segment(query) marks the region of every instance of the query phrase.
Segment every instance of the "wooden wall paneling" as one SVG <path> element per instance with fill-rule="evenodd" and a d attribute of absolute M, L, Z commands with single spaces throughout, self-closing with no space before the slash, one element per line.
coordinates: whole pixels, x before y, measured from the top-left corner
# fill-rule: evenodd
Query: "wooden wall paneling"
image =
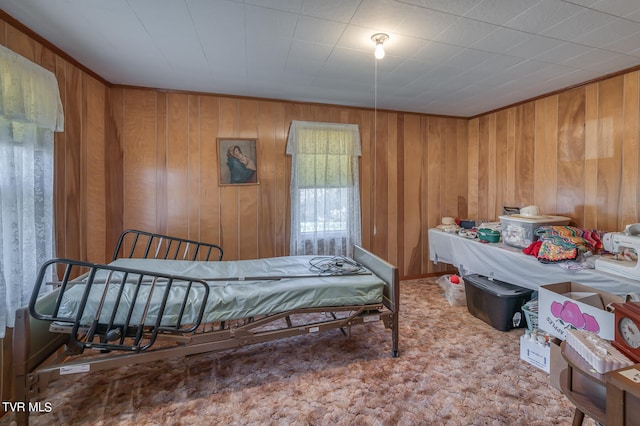
<path fill-rule="evenodd" d="M 66 178 L 66 164 L 67 132 L 57 132 L 54 136 L 54 215 L 55 227 L 54 231 L 55 235 L 55 256 L 60 257 L 69 257 L 66 251 L 67 240 L 66 233 Z M 59 87 L 61 99 L 65 113 L 65 130 L 68 125 L 68 121 L 72 118 L 67 114 L 66 107 L 67 102 L 66 97 L 66 61 L 56 56 L 56 68 L 55 72 Z"/>
<path fill-rule="evenodd" d="M 397 257 L 396 265 L 397 265 L 401 275 L 403 274 L 403 267 L 406 262 L 407 254 L 405 250 L 405 237 L 406 233 L 405 226 L 405 216 L 406 202 L 404 189 L 405 185 L 405 175 L 403 172 L 405 168 L 405 158 L 406 128 L 405 124 L 406 116 L 403 112 L 398 114 L 397 155 L 398 158 L 397 163 L 398 170 L 397 175 L 397 193 L 398 219 L 396 223 L 397 241 L 397 254 L 393 255 Z"/>
<path fill-rule="evenodd" d="M 598 184 L 598 227 L 605 231 L 620 231 L 618 221 L 618 211 L 621 199 L 622 161 L 622 137 L 623 122 L 622 117 L 623 95 L 623 77 L 619 76 L 598 83 L 599 89 L 598 116 L 599 120 L 598 137 L 598 164 L 597 168 Z"/>
<path fill-rule="evenodd" d="M 374 159 L 373 153 L 375 149 L 376 127 L 376 113 L 372 111 L 371 121 L 363 121 L 362 116 L 354 120 L 354 124 L 358 124 L 359 128 L 362 154 L 358 161 L 359 173 L 359 183 L 361 214 L 361 242 L 364 247 L 372 247 L 373 241 L 375 237 L 373 228 L 375 222 L 374 209 L 373 205 L 374 201 L 374 197 L 372 193 L 374 178 L 374 170 L 373 163 L 368 163 L 368 159 Z"/>
<path fill-rule="evenodd" d="M 107 253 L 106 206 L 105 136 L 106 135 L 105 122 L 106 88 L 102 83 L 90 76 L 85 76 L 86 125 L 83 134 L 86 154 L 84 164 L 86 164 L 83 180 L 87 183 L 83 187 L 86 195 L 86 225 L 87 247 L 87 260 L 94 262 L 103 262 L 112 252 Z"/>
<path fill-rule="evenodd" d="M 125 228 L 157 231 L 158 215 L 158 178 L 157 173 L 159 160 L 157 156 L 158 152 L 157 134 L 158 120 L 157 114 L 159 105 L 158 96 L 154 91 L 131 89 L 125 90 L 124 107 L 125 114 L 123 122 L 124 133 L 123 144 L 123 203 L 124 207 L 123 222 Z"/>
<path fill-rule="evenodd" d="M 239 193 L 242 188 L 235 186 L 222 186 L 220 191 L 221 227 L 221 241 L 225 254 L 225 260 L 235 260 L 239 259 L 240 247 L 240 223 L 239 219 L 240 201 Z M 239 107 L 237 99 L 233 99 L 220 97 L 219 120 L 219 132 L 218 137 L 223 138 L 230 138 L 239 137 L 240 132 L 239 127 Z M 226 160 L 222 159 L 221 163 L 224 166 Z"/>
<path fill-rule="evenodd" d="M 178 93 L 168 93 L 167 99 L 166 117 L 158 116 L 158 122 L 166 121 L 166 158 L 162 158 L 159 154 L 157 167 L 161 169 L 166 167 L 166 188 L 157 187 L 158 194 L 166 190 L 167 204 L 167 234 L 183 237 L 189 237 L 191 192 L 189 176 L 192 172 L 189 158 L 194 148 L 191 144 L 189 128 L 190 108 L 189 95 Z"/>
<path fill-rule="evenodd" d="M 238 188 L 239 198 L 239 259 L 252 259 L 258 257 L 258 238 L 260 230 L 258 224 L 260 207 L 259 202 L 259 197 L 261 189 L 261 185 L 254 185 L 250 186 L 243 186 Z M 257 125 L 257 116 L 258 104 L 256 100 L 243 99 L 239 99 L 239 117 L 240 133 L 241 137 L 256 138 L 258 134 Z M 258 178 L 261 179 L 260 159 L 258 157 Z"/>
<path fill-rule="evenodd" d="M 451 168 L 450 159 L 447 155 L 445 127 L 444 119 L 436 117 L 421 117 L 422 122 L 423 170 L 420 179 L 421 196 L 416 204 L 420 204 L 421 219 L 419 232 L 420 236 L 421 269 L 413 275 L 419 275 L 428 270 L 431 265 L 428 254 L 428 229 L 441 223 L 443 217 L 448 216 L 453 217 L 457 216 L 457 212 L 452 211 L 454 206 L 446 205 L 449 200 L 445 194 L 449 185 L 448 181 L 454 176 L 446 169 Z"/>
<path fill-rule="evenodd" d="M 152 230 L 161 234 L 171 235 L 170 218 L 170 211 L 169 206 L 171 198 L 169 191 L 168 181 L 170 173 L 168 161 L 169 145 L 169 129 L 172 119 L 170 115 L 170 99 L 167 93 L 163 92 L 158 92 L 156 96 L 155 107 L 155 131 L 154 150 L 148 154 L 155 156 L 155 222 Z M 184 233 L 181 237 L 188 237 Z M 147 232 L 151 229 L 143 229 Z"/>
<path fill-rule="evenodd" d="M 510 179 L 506 165 L 507 165 L 509 142 L 508 138 L 509 132 L 509 109 L 498 111 L 495 115 L 495 181 L 496 190 L 495 191 L 495 202 L 494 206 L 496 218 L 503 212 L 503 207 L 509 203 L 510 197 L 507 193 L 507 186 Z"/>
<path fill-rule="evenodd" d="M 280 152 L 277 148 L 276 136 L 277 118 L 279 109 L 277 103 L 260 101 L 258 105 L 257 116 L 257 137 L 259 141 L 258 150 L 260 177 L 260 187 L 258 205 L 258 236 L 257 257 L 275 257 L 278 236 L 277 231 L 277 194 L 282 189 L 277 187 L 276 181 L 277 171 L 277 158 L 284 156 L 284 151 Z"/>
<path fill-rule="evenodd" d="M 557 97 L 547 97 L 534 102 L 535 125 L 534 142 L 533 177 L 534 181 L 533 196 L 531 203 L 539 207 L 541 211 L 548 214 L 557 213 L 556 202 L 557 197 L 555 188 L 556 184 L 557 171 L 556 169 L 557 161 L 556 148 L 558 131 L 557 130 Z"/>
<path fill-rule="evenodd" d="M 456 192 L 457 198 L 457 207 L 458 213 L 461 219 L 470 219 L 468 205 L 469 174 L 468 165 L 468 145 L 467 141 L 468 135 L 468 128 L 467 121 L 462 119 L 456 119 L 456 139 L 457 151 L 456 168 L 457 188 Z"/>
<path fill-rule="evenodd" d="M 56 68 L 56 56 L 51 50 L 44 47 L 40 44 L 36 44 L 36 58 L 35 62 L 44 68 L 55 74 Z"/>
<path fill-rule="evenodd" d="M 6 42 L 5 46 L 12 50 L 16 53 L 36 63 L 36 47 L 38 43 L 16 28 L 12 25 L 6 23 Z"/>
<path fill-rule="evenodd" d="M 275 190 L 274 228 L 275 238 L 275 249 L 274 256 L 280 256 L 289 254 L 289 238 L 288 229 L 290 221 L 290 191 L 289 193 L 291 175 L 290 166 L 290 156 L 286 155 L 286 147 L 289 124 L 285 119 L 285 105 L 281 103 L 271 103 L 269 109 L 273 111 L 274 152 L 275 157 L 273 181 Z"/>
<path fill-rule="evenodd" d="M 490 143 L 491 133 L 493 129 L 493 119 L 494 115 L 480 117 L 478 133 L 477 173 L 478 203 L 478 212 L 481 220 L 496 220 L 490 213 L 489 204 L 489 172 L 488 170 L 489 156 L 493 155 L 490 151 Z"/>
<path fill-rule="evenodd" d="M 377 134 L 369 157 L 363 164 L 370 164 L 373 169 L 372 180 L 372 209 L 369 211 L 364 211 L 363 214 L 370 216 L 372 221 L 372 237 L 370 245 L 371 249 L 377 253 L 382 253 L 386 252 L 388 240 L 388 232 L 389 230 L 387 221 L 389 208 L 387 197 L 389 193 L 389 184 L 388 180 L 389 172 L 388 157 L 387 152 L 388 146 L 387 142 L 391 130 L 389 124 L 391 113 L 378 111 L 377 127 L 374 130 Z"/>
<path fill-rule="evenodd" d="M 507 111 L 507 116 L 506 151 L 505 164 L 502 166 L 505 170 L 505 174 L 506 178 L 504 194 L 505 198 L 503 203 L 509 205 L 509 207 L 519 207 L 519 203 L 516 201 L 515 192 L 515 179 L 516 169 L 515 162 L 516 140 L 515 117 L 515 109 L 510 107 Z"/>
<path fill-rule="evenodd" d="M 84 228 L 86 224 L 86 198 L 83 193 L 83 143 L 82 130 L 84 118 L 83 111 L 83 92 L 82 75 L 78 69 L 66 63 L 66 89 L 64 110 L 65 114 L 65 131 L 66 135 L 65 158 L 65 195 L 64 202 L 66 206 L 64 220 L 65 237 L 68 243 L 65 250 L 65 256 L 77 259 L 86 259 L 86 234 Z"/>
<path fill-rule="evenodd" d="M 636 223 L 639 221 L 640 217 L 638 209 L 640 192 L 638 188 L 639 176 L 638 170 L 639 154 L 639 134 L 640 130 L 639 125 L 640 114 L 639 93 L 639 78 L 640 72 L 637 71 L 624 76 L 623 134 L 623 142 L 622 153 L 623 157 L 622 172 L 620 209 L 618 213 L 618 229 L 623 230 L 627 224 Z"/>
<path fill-rule="evenodd" d="M 488 143 L 486 159 L 487 187 L 487 200 L 486 205 L 488 212 L 487 216 L 493 220 L 497 220 L 502 211 L 497 209 L 498 200 L 497 185 L 498 176 L 497 165 L 497 152 L 496 127 L 497 115 L 492 113 L 489 117 L 489 126 Z"/>
<path fill-rule="evenodd" d="M 480 118 L 473 118 L 468 123 L 467 150 L 467 177 L 468 185 L 467 198 L 468 218 L 477 220 L 481 219 L 479 208 L 479 164 L 480 160 L 479 156 L 480 146 Z"/>
<path fill-rule="evenodd" d="M 200 96 L 192 95 L 188 95 L 188 157 L 187 190 L 189 203 L 188 204 L 188 235 L 190 239 L 198 239 L 200 235 L 201 211 L 200 188 L 202 184 L 200 165 L 200 160 L 202 149 L 200 135 Z"/>
<path fill-rule="evenodd" d="M 557 142 L 548 145 L 546 155 L 540 160 L 544 161 L 548 158 L 556 159 L 557 180 L 557 204 L 555 210 L 545 210 L 550 213 L 555 213 L 568 216 L 576 223 L 583 223 L 582 213 L 585 202 L 584 186 L 585 168 L 585 136 L 584 132 L 585 114 L 585 93 L 583 87 L 573 90 L 564 92 L 553 98 L 558 100 L 557 126 L 558 130 Z M 547 182 L 546 190 L 550 193 L 554 189 L 551 182 Z M 551 175 L 551 170 L 545 170 L 547 175 Z"/>
<path fill-rule="evenodd" d="M 444 209 L 441 213 L 447 216 L 460 217 L 460 213 L 458 209 L 458 181 L 459 165 L 458 161 L 459 157 L 457 139 L 457 128 L 455 119 L 447 118 L 436 118 L 436 122 L 440 128 L 439 133 L 442 158 L 440 163 L 441 173 L 444 179 L 441 182 L 441 191 L 442 205 Z"/>
<path fill-rule="evenodd" d="M 9 25 L 4 21 L 5 20 L 0 19 L 0 44 L 1 44 L 8 47 L 7 38 L 7 33 Z"/>
<path fill-rule="evenodd" d="M 534 183 L 534 169 L 533 165 L 535 156 L 535 108 L 534 103 L 530 102 L 516 107 L 516 140 L 515 163 L 516 201 L 528 205 L 534 203 L 534 193 L 533 189 Z"/>
<path fill-rule="evenodd" d="M 393 264 L 398 265 L 399 255 L 398 250 L 400 246 L 398 236 L 401 235 L 398 231 L 401 215 L 399 209 L 402 200 L 399 197 L 399 181 L 402 182 L 399 175 L 402 166 L 399 162 L 399 146 L 398 141 L 403 139 L 403 123 L 398 117 L 402 114 L 394 113 L 389 115 L 389 130 L 386 143 L 387 177 L 387 190 L 385 200 L 387 204 L 387 209 L 385 243 L 377 254 L 386 259 Z"/>
<path fill-rule="evenodd" d="M 112 89 L 106 91 L 107 97 L 105 132 L 105 177 L 106 181 L 105 188 L 105 207 L 106 257 L 105 262 L 110 260 L 117 243 L 117 239 L 124 229 L 123 217 L 124 213 L 123 153 L 124 105 L 124 89 Z"/>
<path fill-rule="evenodd" d="M 322 122 L 334 122 L 335 120 L 333 114 L 333 108 L 326 105 L 313 105 L 309 108 L 311 109 L 311 113 L 310 117 L 307 121 Z"/>
<path fill-rule="evenodd" d="M 404 276 L 415 276 L 419 274 L 423 255 L 421 249 L 422 225 L 421 199 L 425 194 L 421 186 L 423 170 L 423 151 L 421 117 L 413 114 L 405 114 L 404 147 L 404 167 L 403 171 L 404 191 L 404 245 L 402 249 L 404 253 L 404 265 L 399 265 L 400 274 Z"/>
<path fill-rule="evenodd" d="M 599 229 L 598 220 L 598 178 L 597 174 L 598 160 L 598 84 L 590 84 L 585 87 L 585 180 L 584 184 L 585 202 L 582 227 L 590 229 Z"/>
<path fill-rule="evenodd" d="M 376 130 L 377 119 L 375 117 L 377 112 L 371 111 L 371 120 L 363 120 L 364 114 L 360 114 L 358 118 L 351 121 L 346 117 L 343 116 L 344 122 L 351 122 L 359 126 L 362 156 L 359 159 L 359 182 L 361 213 L 361 228 L 362 238 L 361 242 L 364 247 L 371 247 L 375 238 L 374 231 L 375 216 L 374 199 L 377 201 L 373 194 L 374 168 L 368 160 L 374 158 L 373 152 L 375 148 Z"/>
<path fill-rule="evenodd" d="M 219 108 L 219 98 L 214 96 L 199 96 L 199 138 L 200 142 L 199 189 L 200 193 L 199 200 L 200 214 L 199 233 L 198 240 L 219 244 L 221 239 L 220 220 L 220 194 L 219 179 L 217 143 Z"/>

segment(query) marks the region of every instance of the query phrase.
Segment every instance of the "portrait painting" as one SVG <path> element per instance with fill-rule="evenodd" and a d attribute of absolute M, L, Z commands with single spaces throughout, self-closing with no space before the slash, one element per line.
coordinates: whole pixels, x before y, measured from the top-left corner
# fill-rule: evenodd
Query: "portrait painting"
<path fill-rule="evenodd" d="M 258 183 L 257 139 L 228 138 L 218 138 L 219 168 L 219 179 L 220 185 L 249 185 Z"/>

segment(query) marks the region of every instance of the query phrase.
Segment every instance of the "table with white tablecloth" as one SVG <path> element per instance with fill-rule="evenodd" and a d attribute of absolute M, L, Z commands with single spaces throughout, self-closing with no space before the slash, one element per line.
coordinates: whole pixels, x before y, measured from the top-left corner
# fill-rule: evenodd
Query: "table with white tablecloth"
<path fill-rule="evenodd" d="M 448 232 L 433 228 L 428 230 L 430 260 L 436 263 L 445 263 L 453 265 L 462 275 L 473 274 L 479 274 L 524 287 L 536 290 L 541 285 L 570 281 L 577 282 L 599 290 L 623 296 L 630 293 L 640 293 L 640 281 L 609 273 L 590 269 L 571 270 L 559 264 L 542 263 L 534 257 L 523 253 L 521 249 L 500 243 L 483 243 L 476 239 L 470 239 Z"/>

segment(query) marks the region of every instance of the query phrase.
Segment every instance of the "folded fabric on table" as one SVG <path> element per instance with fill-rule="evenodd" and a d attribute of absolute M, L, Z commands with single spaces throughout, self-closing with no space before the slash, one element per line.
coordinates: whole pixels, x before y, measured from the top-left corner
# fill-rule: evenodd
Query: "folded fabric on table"
<path fill-rule="evenodd" d="M 554 243 L 562 246 L 565 248 L 576 248 L 582 252 L 590 252 L 593 254 L 597 254 L 603 246 L 601 239 L 596 231 L 588 230 L 570 226 L 552 225 L 554 226 L 545 226 L 541 227 L 536 230 L 536 235 L 542 239 L 547 238 L 552 238 Z"/>

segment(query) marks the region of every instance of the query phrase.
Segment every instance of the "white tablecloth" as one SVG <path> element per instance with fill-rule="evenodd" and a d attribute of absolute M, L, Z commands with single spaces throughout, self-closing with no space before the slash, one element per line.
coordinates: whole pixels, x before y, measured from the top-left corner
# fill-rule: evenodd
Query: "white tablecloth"
<path fill-rule="evenodd" d="M 435 228 L 428 231 L 430 260 L 436 263 L 441 262 L 450 264 L 456 267 L 461 275 L 478 274 L 492 277 L 499 280 L 536 290 L 541 285 L 570 281 L 577 282 L 607 292 L 624 296 L 630 293 L 640 293 L 640 281 L 630 279 L 617 275 L 591 269 L 587 269 L 575 271 L 566 269 L 557 264 L 545 264 L 538 261 L 535 257 L 522 253 L 521 249 L 508 246 L 501 243 L 487 244 L 461 237 L 453 233 L 448 233 Z"/>

